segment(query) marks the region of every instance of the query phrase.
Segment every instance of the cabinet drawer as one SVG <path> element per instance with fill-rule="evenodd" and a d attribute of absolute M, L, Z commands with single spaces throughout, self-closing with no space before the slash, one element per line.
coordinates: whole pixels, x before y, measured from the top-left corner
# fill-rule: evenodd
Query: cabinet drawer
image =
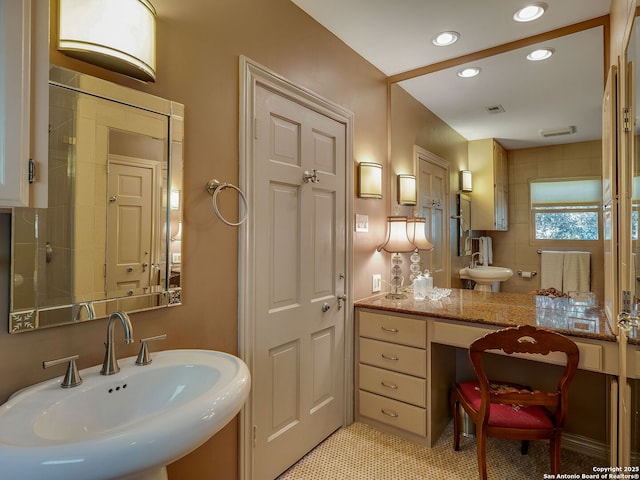
<path fill-rule="evenodd" d="M 360 338 L 359 342 L 360 350 L 360 362 L 424 378 L 426 377 L 426 350 L 410 347 L 364 338 Z"/>
<path fill-rule="evenodd" d="M 421 320 L 373 313 L 360 311 L 359 316 L 359 335 L 367 337 L 417 347 L 426 348 L 426 320 Z"/>
<path fill-rule="evenodd" d="M 422 436 L 426 436 L 426 410 L 421 408 L 417 407 L 364 391 L 359 391 L 359 411 L 360 415 L 416 434 Z"/>
<path fill-rule="evenodd" d="M 367 365 L 359 364 L 359 387 L 363 390 L 385 396 L 421 407 L 426 407 L 426 381 L 423 379 Z"/>

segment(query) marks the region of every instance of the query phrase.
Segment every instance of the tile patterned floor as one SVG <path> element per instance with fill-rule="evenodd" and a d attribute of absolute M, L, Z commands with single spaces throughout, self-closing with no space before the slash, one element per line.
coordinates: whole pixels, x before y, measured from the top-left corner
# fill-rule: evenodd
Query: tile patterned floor
<path fill-rule="evenodd" d="M 336 432 L 283 474 L 277 480 L 382 480 L 467 479 L 474 480 L 478 478 L 475 445 L 475 439 L 462 437 L 460 451 L 454 452 L 452 446 L 452 425 L 451 423 L 433 448 L 428 448 L 379 431 L 367 425 L 357 422 Z M 487 451 L 488 475 L 490 480 L 542 480 L 549 469 L 548 442 L 531 442 L 528 455 L 522 456 L 520 452 L 520 442 L 493 438 L 488 441 Z M 578 453 L 562 450 L 562 473 L 573 474 L 592 473 L 592 466 L 604 465 L 602 461 Z"/>

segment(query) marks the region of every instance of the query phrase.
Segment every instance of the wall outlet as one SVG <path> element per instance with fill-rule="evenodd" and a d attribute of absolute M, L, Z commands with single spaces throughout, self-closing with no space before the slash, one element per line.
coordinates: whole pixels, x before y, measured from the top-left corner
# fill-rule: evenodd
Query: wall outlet
<path fill-rule="evenodd" d="M 382 281 L 381 278 L 381 274 L 373 274 L 372 277 L 372 293 L 379 292 L 381 291 L 381 285 Z"/>

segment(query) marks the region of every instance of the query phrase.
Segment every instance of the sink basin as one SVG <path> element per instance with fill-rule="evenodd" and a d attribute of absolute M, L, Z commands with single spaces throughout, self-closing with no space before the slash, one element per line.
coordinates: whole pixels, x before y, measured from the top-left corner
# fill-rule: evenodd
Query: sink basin
<path fill-rule="evenodd" d="M 459 270 L 459 275 L 461 279 L 469 279 L 476 282 L 475 290 L 488 291 L 492 291 L 491 285 L 495 282 L 500 282 L 505 281 L 512 277 L 513 271 L 509 268 L 494 266 L 477 266 L 473 268 L 466 267 Z"/>
<path fill-rule="evenodd" d="M 247 365 L 234 355 L 208 350 L 169 350 L 152 353 L 153 363 L 137 367 L 134 356 L 119 360 L 120 373 L 109 376 L 100 375 L 100 365 L 79 371 L 84 381 L 80 386 L 68 389 L 60 388 L 61 378 L 43 382 L 16 392 L 0 409 L 0 480 L 15 479 L 79 480 L 96 479 L 158 480 L 167 478 L 165 466 L 197 448 L 229 422 L 240 410 L 250 391 L 250 375 Z"/>

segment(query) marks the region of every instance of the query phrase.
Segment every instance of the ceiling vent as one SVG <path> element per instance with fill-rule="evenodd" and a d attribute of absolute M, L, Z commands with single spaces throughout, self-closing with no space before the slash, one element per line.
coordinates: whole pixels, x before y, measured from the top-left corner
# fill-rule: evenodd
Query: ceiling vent
<path fill-rule="evenodd" d="M 494 105 L 485 107 L 486 111 L 491 114 L 504 113 L 505 111 L 503 107 L 504 106 L 497 104 L 499 105 Z"/>
<path fill-rule="evenodd" d="M 568 127 L 552 129 L 544 129 L 539 131 L 540 135 L 544 138 L 557 136 L 574 134 L 576 131 L 576 126 L 570 126 Z"/>

